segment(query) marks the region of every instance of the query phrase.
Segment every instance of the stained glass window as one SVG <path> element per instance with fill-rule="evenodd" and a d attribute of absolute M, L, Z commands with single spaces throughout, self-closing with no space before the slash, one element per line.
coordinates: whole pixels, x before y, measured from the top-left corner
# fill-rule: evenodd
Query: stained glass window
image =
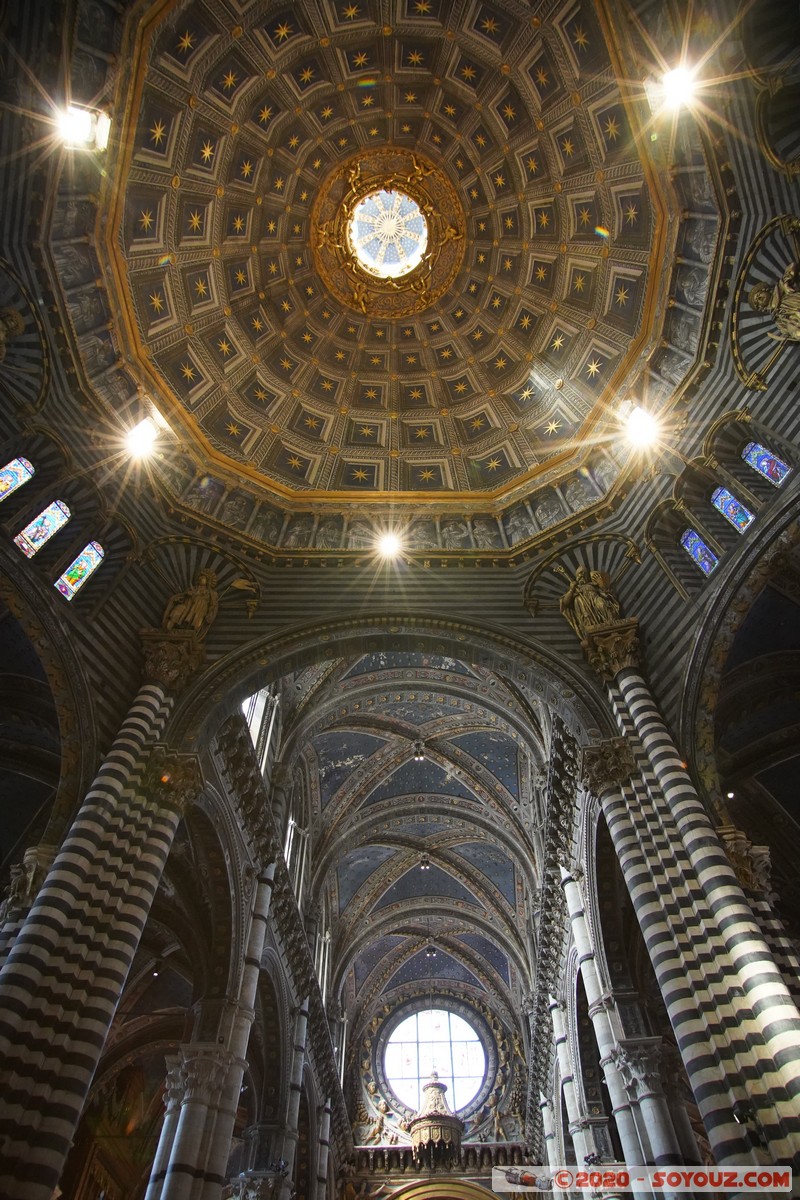
<path fill-rule="evenodd" d="M 45 543 L 61 528 L 66 524 L 71 515 L 69 508 L 62 501 L 56 500 L 49 505 L 14 538 L 14 542 L 28 558 L 32 558 Z"/>
<path fill-rule="evenodd" d="M 388 1040 L 384 1055 L 384 1068 L 387 1080 L 400 1101 L 417 1111 L 423 1098 L 423 1090 L 433 1070 L 437 1071 L 440 1081 L 448 1086 L 448 1100 L 453 1111 L 465 1108 L 474 1098 L 483 1084 L 486 1071 L 486 1056 L 480 1037 L 472 1025 L 455 1013 L 442 1009 L 434 1009 L 415 1013 L 401 1021 Z"/>
<path fill-rule="evenodd" d="M 81 552 L 53 585 L 70 601 L 88 578 L 99 566 L 104 556 L 104 550 L 98 542 L 90 542 Z"/>
<path fill-rule="evenodd" d="M 719 561 L 716 556 L 703 541 L 697 532 L 687 528 L 681 537 L 681 545 L 700 568 L 706 576 L 710 575 L 717 566 Z"/>
<path fill-rule="evenodd" d="M 754 515 L 739 501 L 732 494 L 728 489 L 721 487 L 715 490 L 711 498 L 713 506 L 741 533 L 745 531 L 754 519 Z"/>
<path fill-rule="evenodd" d="M 31 478 L 35 472 L 30 462 L 23 458 L 15 458 L 0 470 L 0 503 Z"/>
<path fill-rule="evenodd" d="M 744 461 L 776 487 L 780 487 L 791 470 L 790 466 L 781 460 L 761 444 L 754 442 L 749 442 L 740 455 Z"/>

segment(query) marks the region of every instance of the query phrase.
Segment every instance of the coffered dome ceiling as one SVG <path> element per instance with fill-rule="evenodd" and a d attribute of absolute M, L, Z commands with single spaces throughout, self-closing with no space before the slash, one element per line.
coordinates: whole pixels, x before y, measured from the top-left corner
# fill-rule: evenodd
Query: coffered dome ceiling
<path fill-rule="evenodd" d="M 560 519 L 552 486 L 561 483 L 580 509 L 604 496 L 625 458 L 616 450 L 618 397 L 654 347 L 672 202 L 641 150 L 641 102 L 621 94 L 601 6 L 587 3 L 528 5 L 409 0 L 298 5 L 224 4 L 157 5 L 138 29 L 109 204 L 106 252 L 130 350 L 144 362 L 145 380 L 176 428 L 183 427 L 215 462 L 292 507 L 352 504 L 376 511 L 384 505 L 423 500 L 447 508 L 494 513 L 538 487 L 547 488 L 541 522 Z M 421 262 L 396 278 L 381 279 L 358 259 L 350 221 L 356 204 L 382 190 L 405 196 L 423 215 L 427 240 Z"/>

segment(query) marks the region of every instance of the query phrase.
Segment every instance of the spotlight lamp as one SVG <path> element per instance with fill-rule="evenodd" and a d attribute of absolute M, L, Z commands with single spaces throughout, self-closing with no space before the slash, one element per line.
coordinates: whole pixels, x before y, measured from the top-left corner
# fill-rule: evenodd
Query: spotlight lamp
<path fill-rule="evenodd" d="M 424 751 L 424 743 L 420 740 L 416 740 L 414 743 L 414 747 L 413 760 L 416 762 L 424 761 L 425 756 Z"/>
<path fill-rule="evenodd" d="M 58 115 L 58 127 L 60 135 L 65 145 L 74 149 L 97 150 L 106 150 L 110 134 L 111 120 L 107 113 L 102 110 L 71 104 Z"/>
<path fill-rule="evenodd" d="M 431 865 L 429 859 L 428 853 L 422 853 L 420 861 L 420 869 L 424 871 L 430 870 Z"/>

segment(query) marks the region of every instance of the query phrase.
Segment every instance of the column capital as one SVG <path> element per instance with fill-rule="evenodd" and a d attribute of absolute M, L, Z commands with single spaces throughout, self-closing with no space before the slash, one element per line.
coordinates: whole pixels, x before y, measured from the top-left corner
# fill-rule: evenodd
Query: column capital
<path fill-rule="evenodd" d="M 183 1063 L 179 1055 L 170 1055 L 166 1057 L 167 1068 L 164 1091 L 164 1101 L 167 1111 L 174 1109 L 180 1104 L 184 1096 L 186 1084 Z"/>
<path fill-rule="evenodd" d="M 627 618 L 601 625 L 591 626 L 585 630 L 582 644 L 588 664 L 604 681 L 611 683 L 622 670 L 627 669 L 639 670 L 642 664 L 642 654 L 638 635 L 639 623 L 637 618 Z"/>
<path fill-rule="evenodd" d="M 752 845 L 745 833 L 732 824 L 717 826 L 717 832 L 740 885 L 745 891 L 771 894 L 771 864 L 769 847 Z"/>
<path fill-rule="evenodd" d="M 198 1101 L 202 1103 L 212 1103 L 217 1100 L 219 1092 L 224 1084 L 231 1066 L 235 1060 L 235 1056 L 229 1051 L 210 1045 L 188 1043 L 180 1047 L 181 1067 L 184 1084 L 183 1102 Z"/>
<path fill-rule="evenodd" d="M 205 647 L 203 641 L 191 630 L 142 629 L 140 633 L 144 655 L 143 682 L 160 684 L 170 695 L 177 695 L 201 669 L 205 661 Z"/>
<path fill-rule="evenodd" d="M 164 746 L 157 745 L 153 748 L 142 775 L 142 787 L 162 805 L 176 810 L 182 817 L 203 788 L 203 779 L 199 761 L 195 755 L 179 753 Z"/>
<path fill-rule="evenodd" d="M 642 1038 L 621 1040 L 612 1054 L 622 1077 L 626 1089 L 632 1098 L 640 1098 L 651 1094 L 663 1095 L 662 1073 L 665 1057 L 663 1040 L 659 1037 Z"/>
<path fill-rule="evenodd" d="M 628 781 L 636 770 L 636 763 L 627 737 L 616 737 L 597 744 L 585 747 L 582 754 L 581 775 L 585 784 L 592 793 L 598 797 L 605 791 L 618 790 L 620 786 Z"/>
<path fill-rule="evenodd" d="M 0 923 L 13 918 L 21 918 L 28 912 L 34 902 L 57 853 L 56 845 L 38 844 L 29 847 L 25 850 L 22 861 L 11 866 L 11 879 L 7 895 L 0 908 Z"/>

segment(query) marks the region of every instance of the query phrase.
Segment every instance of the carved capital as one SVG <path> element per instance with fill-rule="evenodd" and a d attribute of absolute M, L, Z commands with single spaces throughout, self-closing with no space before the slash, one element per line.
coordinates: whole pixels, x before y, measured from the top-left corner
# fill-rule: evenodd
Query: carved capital
<path fill-rule="evenodd" d="M 198 761 L 194 755 L 179 754 L 161 746 L 156 746 L 151 753 L 142 776 L 142 787 L 164 807 L 175 809 L 182 817 L 203 788 L 203 780 Z"/>
<path fill-rule="evenodd" d="M 747 891 L 771 894 L 771 869 L 770 852 L 768 846 L 754 846 L 744 833 L 733 825 L 722 825 L 717 830 L 728 858 L 742 888 Z"/>
<path fill-rule="evenodd" d="M 167 1068 L 164 1090 L 164 1101 L 167 1112 L 181 1104 L 185 1091 L 185 1079 L 182 1061 L 177 1056 L 171 1055 L 166 1058 Z"/>
<path fill-rule="evenodd" d="M 243 1173 L 231 1181 L 232 1188 L 231 1193 L 232 1200 L 267 1200 L 278 1193 L 288 1173 L 285 1167 L 285 1163 L 274 1164 L 262 1171 L 255 1171 Z"/>
<path fill-rule="evenodd" d="M 608 790 L 616 790 L 624 783 L 628 781 L 637 768 L 627 737 L 611 738 L 596 745 L 584 748 L 581 767 L 581 775 L 588 789 L 597 796 Z"/>
<path fill-rule="evenodd" d="M 7 895 L 0 908 L 0 923 L 14 918 L 19 919 L 29 911 L 55 858 L 57 847 L 52 845 L 40 844 L 26 848 L 21 862 L 11 866 L 11 879 Z"/>
<path fill-rule="evenodd" d="M 591 628 L 586 631 L 582 644 L 586 658 L 591 668 L 607 682 L 612 682 L 623 669 L 640 669 L 642 659 L 638 633 L 638 619 L 630 618 Z"/>
<path fill-rule="evenodd" d="M 612 1053 L 628 1094 L 633 1099 L 655 1094 L 663 1095 L 662 1076 L 662 1069 L 664 1062 L 664 1044 L 660 1037 L 621 1041 Z"/>
<path fill-rule="evenodd" d="M 184 1084 L 183 1103 L 194 1101 L 200 1103 L 213 1104 L 217 1102 L 234 1058 L 230 1052 L 205 1046 L 188 1045 L 181 1047 L 182 1069 Z"/>
<path fill-rule="evenodd" d="M 144 629 L 140 631 L 144 655 L 143 678 L 145 682 L 159 683 L 169 694 L 177 695 L 201 669 L 205 660 L 205 649 L 202 640 L 191 630 L 167 630 Z"/>

